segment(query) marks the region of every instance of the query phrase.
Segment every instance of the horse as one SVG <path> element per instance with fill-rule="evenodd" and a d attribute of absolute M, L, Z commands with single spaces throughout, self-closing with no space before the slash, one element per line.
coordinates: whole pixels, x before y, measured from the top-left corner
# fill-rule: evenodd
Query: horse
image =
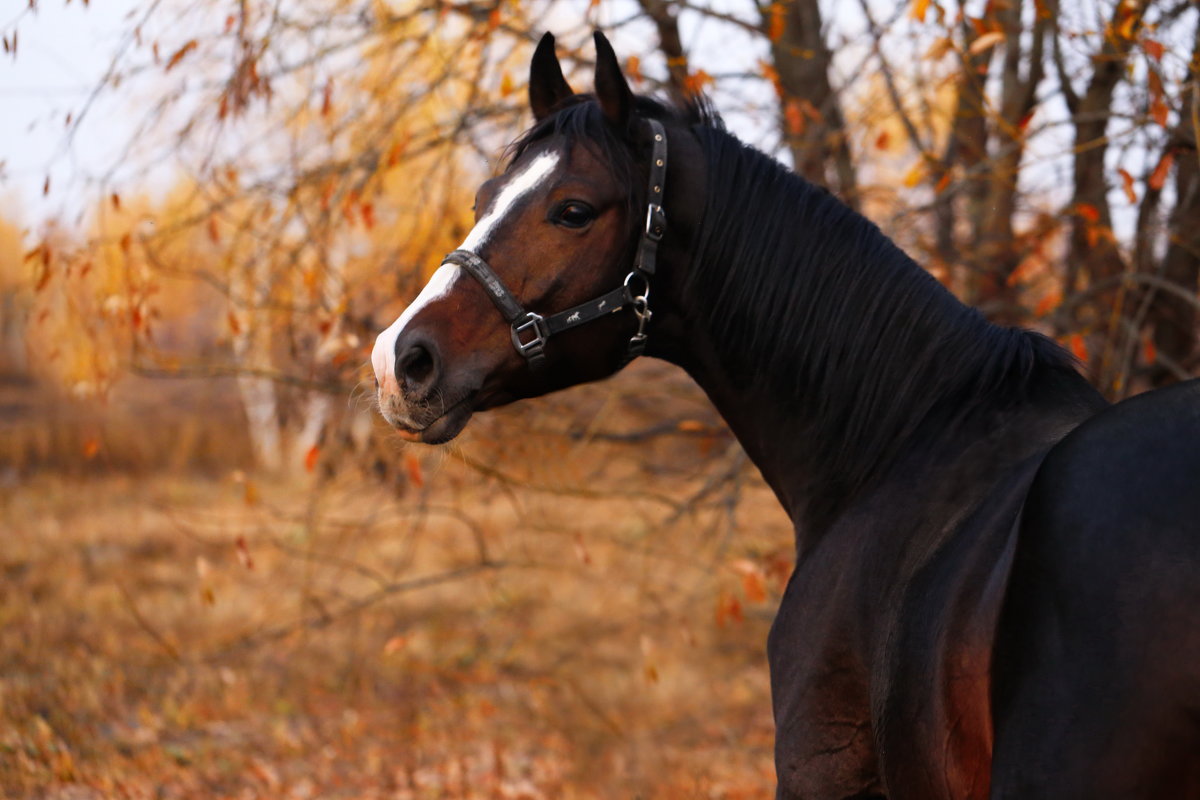
<path fill-rule="evenodd" d="M 398 319 L 378 336 L 372 354 L 380 411 L 404 439 L 434 444 L 452 440 L 477 412 L 611 375 L 642 354 L 682 366 L 711 399 L 794 522 L 797 560 L 766 642 L 776 735 L 776 798 L 1200 798 L 1200 382 L 1188 382 L 1109 405 L 1080 374 L 1072 357 L 1042 334 L 993 324 L 960 302 L 862 215 L 727 132 L 707 100 L 667 103 L 632 93 L 609 41 L 597 32 L 594 93 L 576 94 L 565 80 L 549 33 L 532 57 L 528 94 L 535 123 L 511 146 L 506 169 L 478 189 L 475 226 Z"/>

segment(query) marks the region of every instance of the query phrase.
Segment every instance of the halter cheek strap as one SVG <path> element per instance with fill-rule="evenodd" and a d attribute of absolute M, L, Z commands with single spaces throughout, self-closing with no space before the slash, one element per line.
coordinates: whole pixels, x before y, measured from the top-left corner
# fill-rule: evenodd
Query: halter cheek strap
<path fill-rule="evenodd" d="M 646 217 L 633 267 L 621 286 L 591 300 L 546 317 L 525 309 L 485 260 L 475 252 L 463 249 L 453 251 L 443 259 L 443 264 L 456 264 L 473 276 L 487 291 L 489 297 L 510 325 L 513 345 L 535 372 L 544 367 L 546 342 L 551 336 L 626 308 L 632 308 L 638 320 L 637 331 L 628 343 L 624 364 L 643 354 L 647 337 L 645 329 L 651 317 L 649 306 L 649 282 L 656 269 L 657 249 L 666 228 L 666 217 L 661 204 L 664 193 L 667 164 L 667 143 L 665 130 L 658 120 L 647 120 L 652 134 L 652 151 Z"/>

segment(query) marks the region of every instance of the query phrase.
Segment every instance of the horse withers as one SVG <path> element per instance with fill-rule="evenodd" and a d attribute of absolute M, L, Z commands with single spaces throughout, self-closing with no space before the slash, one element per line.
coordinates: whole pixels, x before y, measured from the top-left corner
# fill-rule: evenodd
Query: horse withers
<path fill-rule="evenodd" d="M 608 41 L 598 33 L 594 94 L 575 94 L 565 81 L 548 34 L 534 53 L 528 92 L 535 123 L 514 145 L 507 169 L 478 190 L 475 227 L 398 320 L 379 336 L 372 356 L 382 414 L 407 439 L 433 444 L 452 440 L 476 412 L 610 375 L 643 353 L 683 367 L 709 395 L 796 524 L 797 563 L 768 638 L 779 798 L 1200 798 L 1200 383 L 1186 383 L 1109 407 L 1057 345 L 1036 333 L 996 326 L 959 302 L 861 215 L 729 134 L 703 100 L 677 108 L 631 93 Z"/>

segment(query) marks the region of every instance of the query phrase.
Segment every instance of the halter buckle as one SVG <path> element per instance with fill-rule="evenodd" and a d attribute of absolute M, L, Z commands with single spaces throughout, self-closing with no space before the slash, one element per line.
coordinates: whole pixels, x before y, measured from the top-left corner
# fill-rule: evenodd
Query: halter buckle
<path fill-rule="evenodd" d="M 543 317 L 531 311 L 526 311 L 524 321 L 514 321 L 511 326 L 511 338 L 514 346 L 520 354 L 528 359 L 532 359 L 542 355 L 549 333 L 545 326 Z M 528 340 L 522 340 L 522 335 L 527 331 L 533 331 L 533 337 Z"/>
<path fill-rule="evenodd" d="M 662 240 L 667 224 L 667 219 L 664 211 L 661 205 L 652 203 L 648 205 L 646 218 L 644 235 L 649 239 L 656 243 Z"/>

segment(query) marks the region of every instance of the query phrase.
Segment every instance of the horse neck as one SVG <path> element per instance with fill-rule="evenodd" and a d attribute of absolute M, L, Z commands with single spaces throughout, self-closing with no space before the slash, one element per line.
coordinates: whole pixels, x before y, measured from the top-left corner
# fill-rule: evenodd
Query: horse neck
<path fill-rule="evenodd" d="M 1071 371 L 1053 344 L 1020 331 L 993 326 L 952 296 L 866 220 L 824 193 L 721 134 L 702 141 L 709 163 L 708 186 L 720 187 L 723 197 L 709 197 L 698 228 L 689 232 L 688 268 L 678 271 L 671 292 L 676 320 L 663 326 L 671 340 L 660 354 L 684 367 L 709 395 L 798 526 L 815 536 L 872 484 L 881 481 L 902 456 L 921 447 L 944 456 L 966 446 L 993 418 L 1028 396 L 1029 385 L 1042 370 Z"/>

